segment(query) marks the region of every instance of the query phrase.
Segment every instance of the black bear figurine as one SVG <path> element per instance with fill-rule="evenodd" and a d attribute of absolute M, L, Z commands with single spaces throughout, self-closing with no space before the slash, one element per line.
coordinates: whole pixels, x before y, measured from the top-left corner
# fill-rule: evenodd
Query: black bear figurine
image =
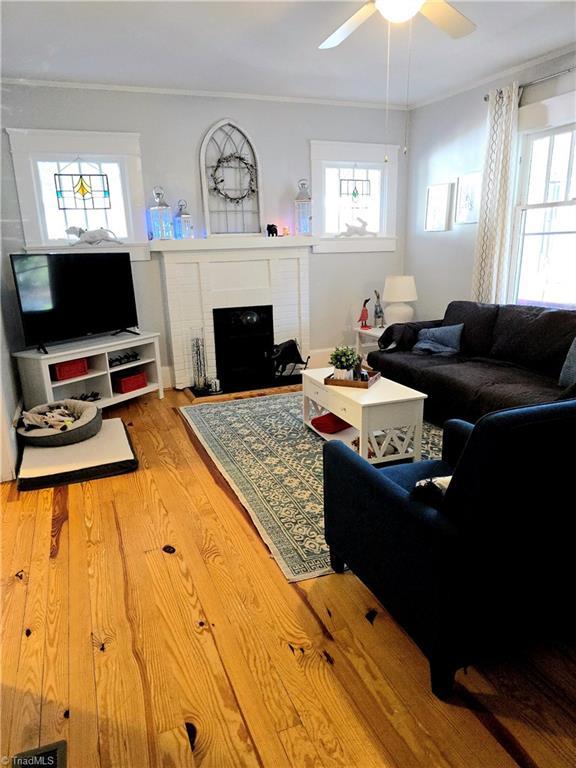
<path fill-rule="evenodd" d="M 266 228 L 268 238 L 269 237 L 277 237 L 278 235 L 278 230 L 277 225 L 273 224 L 268 224 Z"/>

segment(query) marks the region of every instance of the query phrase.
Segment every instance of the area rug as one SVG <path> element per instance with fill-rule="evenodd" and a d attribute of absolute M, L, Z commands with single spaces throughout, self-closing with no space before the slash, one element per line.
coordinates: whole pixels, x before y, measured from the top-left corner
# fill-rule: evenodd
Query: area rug
<path fill-rule="evenodd" d="M 302 393 L 292 393 L 241 399 L 226 402 L 185 406 L 180 409 L 195 434 L 250 515 L 253 522 L 287 579 L 292 582 L 331 573 L 328 550 L 324 537 L 323 503 L 322 438 L 303 425 L 302 417 Z M 424 423 L 423 458 L 440 457 L 442 430 Z"/>

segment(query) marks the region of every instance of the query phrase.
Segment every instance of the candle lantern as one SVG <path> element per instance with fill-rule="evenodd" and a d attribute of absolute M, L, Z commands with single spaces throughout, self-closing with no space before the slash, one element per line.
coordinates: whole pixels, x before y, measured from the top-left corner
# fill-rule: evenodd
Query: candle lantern
<path fill-rule="evenodd" d="M 178 211 L 174 217 L 174 234 L 176 239 L 189 239 L 194 237 L 193 230 L 192 218 L 191 214 L 187 212 L 187 201 L 182 199 L 178 201 Z"/>
<path fill-rule="evenodd" d="M 153 239 L 167 240 L 174 238 L 174 229 L 171 209 L 164 199 L 164 191 L 162 187 L 156 186 L 153 190 L 155 205 L 149 208 L 149 215 L 152 234 Z"/>
<path fill-rule="evenodd" d="M 295 209 L 296 233 L 300 235 L 311 235 L 312 201 L 307 179 L 301 179 L 298 183 L 298 192 L 295 199 Z"/>

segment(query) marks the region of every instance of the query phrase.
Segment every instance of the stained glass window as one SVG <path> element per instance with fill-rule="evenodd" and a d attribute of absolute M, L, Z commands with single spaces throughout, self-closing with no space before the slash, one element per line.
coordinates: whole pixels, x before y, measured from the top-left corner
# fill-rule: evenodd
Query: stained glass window
<path fill-rule="evenodd" d="M 63 158 L 62 160 L 37 160 L 36 165 L 43 209 L 46 241 L 69 239 L 72 243 L 76 238 L 66 236 L 65 230 L 71 226 L 92 229 L 100 227 L 112 230 L 119 239 L 125 239 L 128 235 L 127 212 L 123 174 L 121 162 L 113 160 L 72 160 Z M 84 179 L 97 175 L 106 177 L 109 191 L 109 205 L 105 207 L 94 207 L 81 205 L 61 208 L 55 193 L 55 179 L 57 175 L 74 175 L 77 182 L 80 176 Z"/>
<path fill-rule="evenodd" d="M 99 210 L 111 208 L 110 194 L 108 176 L 102 173 L 97 174 L 91 173 L 55 173 L 54 178 L 58 208 L 62 210 Z"/>
<path fill-rule="evenodd" d="M 340 197 L 349 196 L 355 199 L 361 196 L 369 197 L 371 193 L 370 180 L 366 178 L 362 179 L 350 178 L 340 178 Z"/>
<path fill-rule="evenodd" d="M 359 220 L 366 221 L 367 232 L 380 233 L 383 227 L 383 199 L 382 168 L 354 165 L 326 163 L 324 169 L 324 197 L 325 201 L 324 218 L 325 234 L 337 235 L 347 230 L 347 225 L 358 226 Z"/>

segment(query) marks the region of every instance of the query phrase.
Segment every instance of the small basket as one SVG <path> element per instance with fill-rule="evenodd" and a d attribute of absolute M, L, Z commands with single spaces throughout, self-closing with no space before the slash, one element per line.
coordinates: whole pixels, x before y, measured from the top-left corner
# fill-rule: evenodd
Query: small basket
<path fill-rule="evenodd" d="M 84 375 L 88 373 L 88 362 L 86 357 L 53 364 L 53 380 L 61 381 Z"/>
<path fill-rule="evenodd" d="M 142 388 L 146 387 L 148 383 L 146 373 L 143 371 L 129 375 L 115 377 L 113 384 L 114 391 L 121 394 L 125 394 Z"/>

